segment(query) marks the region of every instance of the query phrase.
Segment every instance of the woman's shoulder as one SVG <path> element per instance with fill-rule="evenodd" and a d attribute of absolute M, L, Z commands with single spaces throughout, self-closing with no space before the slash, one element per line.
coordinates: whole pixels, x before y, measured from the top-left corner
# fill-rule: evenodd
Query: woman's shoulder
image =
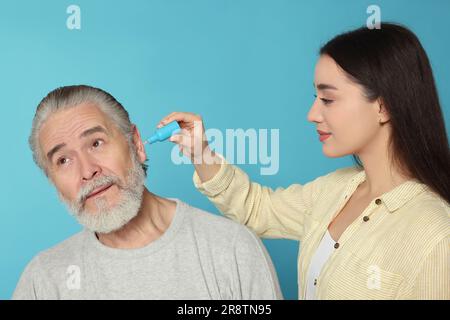
<path fill-rule="evenodd" d="M 350 181 L 354 181 L 360 179 L 364 176 L 364 170 L 355 166 L 350 166 L 352 167 L 347 167 L 341 168 L 319 177 L 317 180 L 321 180 L 327 185 L 341 185 Z"/>
<path fill-rule="evenodd" d="M 334 177 L 339 178 L 348 179 L 360 174 L 364 173 L 364 169 L 356 166 L 350 166 L 348 167 L 340 168 L 334 171 L 329 173 L 329 175 Z"/>
<path fill-rule="evenodd" d="M 450 205 L 441 197 L 434 192 L 428 187 L 424 185 L 424 191 L 412 200 L 408 207 L 410 211 L 415 213 L 416 219 L 422 218 L 427 220 L 427 224 L 430 225 L 442 226 L 443 225 L 450 229 Z"/>
<path fill-rule="evenodd" d="M 427 186 L 420 184 L 423 188 L 423 192 L 418 193 L 390 216 L 398 222 L 396 232 L 402 236 L 404 243 L 416 243 L 415 249 L 418 253 L 421 247 L 424 254 L 428 254 L 430 250 L 446 239 L 450 233 L 450 208 L 449 204 L 435 193 Z"/>

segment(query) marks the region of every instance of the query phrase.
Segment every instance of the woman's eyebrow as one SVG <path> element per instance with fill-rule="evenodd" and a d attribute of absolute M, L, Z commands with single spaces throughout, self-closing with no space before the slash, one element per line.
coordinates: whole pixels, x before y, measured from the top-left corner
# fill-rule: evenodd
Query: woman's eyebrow
<path fill-rule="evenodd" d="M 319 90 L 337 90 L 339 89 L 334 86 L 329 84 L 327 84 L 321 83 L 316 86 L 313 82 L 313 86 L 318 88 L 316 89 Z"/>

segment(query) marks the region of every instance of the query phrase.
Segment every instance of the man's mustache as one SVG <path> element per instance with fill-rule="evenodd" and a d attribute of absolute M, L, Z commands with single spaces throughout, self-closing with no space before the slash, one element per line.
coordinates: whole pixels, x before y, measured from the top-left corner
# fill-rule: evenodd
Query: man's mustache
<path fill-rule="evenodd" d="M 117 176 L 109 175 L 104 175 L 89 183 L 91 184 L 85 185 L 84 185 L 78 193 L 76 200 L 76 203 L 81 206 L 83 206 L 86 200 L 90 193 L 91 193 L 96 189 L 105 186 L 114 184 L 118 186 L 119 188 L 123 188 L 122 184 L 120 180 Z"/>

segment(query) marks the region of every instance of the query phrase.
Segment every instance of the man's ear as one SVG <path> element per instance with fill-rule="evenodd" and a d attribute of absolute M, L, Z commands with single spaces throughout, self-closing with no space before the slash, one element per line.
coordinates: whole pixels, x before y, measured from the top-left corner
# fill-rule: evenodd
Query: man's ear
<path fill-rule="evenodd" d="M 139 131 L 137 128 L 137 127 L 134 123 L 132 126 L 132 133 L 133 143 L 137 151 L 138 160 L 142 163 L 144 163 L 144 162 L 147 158 L 144 145 L 141 138 Z"/>
<path fill-rule="evenodd" d="M 381 97 L 377 101 L 377 102 L 379 106 L 378 113 L 379 119 L 379 123 L 382 124 L 386 123 L 390 121 L 390 116 L 386 108 L 386 105 Z"/>

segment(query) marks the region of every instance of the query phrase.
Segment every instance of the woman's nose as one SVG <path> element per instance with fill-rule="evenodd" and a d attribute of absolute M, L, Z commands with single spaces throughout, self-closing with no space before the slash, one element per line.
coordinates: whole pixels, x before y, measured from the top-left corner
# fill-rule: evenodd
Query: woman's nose
<path fill-rule="evenodd" d="M 312 105 L 308 113 L 307 118 L 308 121 L 311 122 L 319 123 L 323 121 L 323 119 L 318 101 L 317 97 L 316 99 Z"/>

